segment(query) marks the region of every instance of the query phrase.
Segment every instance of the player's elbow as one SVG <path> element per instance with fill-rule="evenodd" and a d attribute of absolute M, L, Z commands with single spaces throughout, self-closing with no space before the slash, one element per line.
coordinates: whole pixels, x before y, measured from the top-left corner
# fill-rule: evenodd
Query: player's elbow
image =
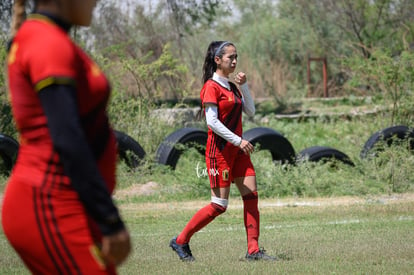
<path fill-rule="evenodd" d="M 254 106 L 250 108 L 245 108 L 244 112 L 245 112 L 248 117 L 253 117 L 255 115 L 255 111 L 256 111 Z"/>

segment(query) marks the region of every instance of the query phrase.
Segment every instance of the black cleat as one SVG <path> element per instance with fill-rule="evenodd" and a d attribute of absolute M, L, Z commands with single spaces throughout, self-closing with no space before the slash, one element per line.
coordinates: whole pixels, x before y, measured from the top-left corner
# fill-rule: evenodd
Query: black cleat
<path fill-rule="evenodd" d="M 170 241 L 170 245 L 169 245 L 177 254 L 182 261 L 186 261 L 190 262 L 191 261 L 195 261 L 195 258 L 193 257 L 188 243 L 181 245 L 177 244 L 176 241 L 177 237 L 175 237 Z"/>
<path fill-rule="evenodd" d="M 262 247 L 258 252 L 250 254 L 247 251 L 245 258 L 249 261 L 261 260 L 268 261 L 276 261 L 277 259 L 276 257 L 272 256 L 266 254 L 264 249 Z"/>

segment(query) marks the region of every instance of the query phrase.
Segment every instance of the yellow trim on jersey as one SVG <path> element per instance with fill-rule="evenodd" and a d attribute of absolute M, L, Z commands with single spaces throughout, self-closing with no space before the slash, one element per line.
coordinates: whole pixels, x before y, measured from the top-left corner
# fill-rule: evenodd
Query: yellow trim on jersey
<path fill-rule="evenodd" d="M 94 63 L 91 64 L 91 69 L 92 75 L 96 77 L 96 76 L 100 76 L 101 75 L 101 71 L 99 67 L 99 66 Z"/>
<path fill-rule="evenodd" d="M 106 267 L 105 262 L 103 258 L 102 254 L 100 250 L 96 245 L 93 245 L 89 247 L 90 252 L 92 256 L 95 260 L 98 265 L 101 269 L 105 269 Z"/>
<path fill-rule="evenodd" d="M 34 89 L 38 92 L 47 87 L 54 84 L 59 85 L 66 85 L 75 86 L 75 82 L 72 78 L 64 77 L 49 77 L 47 78 L 42 80 L 35 84 Z"/>
<path fill-rule="evenodd" d="M 10 65 L 14 63 L 16 59 L 16 53 L 18 49 L 19 46 L 18 43 L 13 43 L 10 49 L 8 57 L 8 64 Z"/>

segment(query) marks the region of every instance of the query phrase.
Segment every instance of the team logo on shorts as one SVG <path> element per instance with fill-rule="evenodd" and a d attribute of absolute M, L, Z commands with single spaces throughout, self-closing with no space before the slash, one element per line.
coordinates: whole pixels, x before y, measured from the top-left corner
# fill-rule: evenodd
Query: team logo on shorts
<path fill-rule="evenodd" d="M 226 169 L 222 171 L 222 177 L 224 181 L 228 181 L 229 179 L 229 170 Z"/>
<path fill-rule="evenodd" d="M 95 260 L 97 264 L 98 264 L 100 268 L 105 269 L 106 267 L 105 262 L 102 255 L 101 250 L 95 245 L 91 245 L 89 248 L 90 252 L 92 256 Z"/>

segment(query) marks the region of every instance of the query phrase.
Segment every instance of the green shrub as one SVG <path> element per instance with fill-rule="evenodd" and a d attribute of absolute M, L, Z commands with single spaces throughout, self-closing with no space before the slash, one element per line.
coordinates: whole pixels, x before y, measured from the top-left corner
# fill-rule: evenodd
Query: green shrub
<path fill-rule="evenodd" d="M 387 50 L 379 49 L 375 49 L 370 54 L 370 58 L 364 58 L 355 56 L 346 60 L 346 64 L 351 68 L 352 79 L 348 84 L 355 87 L 363 86 L 368 87 L 372 95 L 382 94 L 385 100 L 384 104 L 391 106 L 392 111 L 389 124 L 411 124 L 414 118 L 412 113 L 414 94 L 414 53 L 411 51 L 402 51 L 397 57 Z"/>

